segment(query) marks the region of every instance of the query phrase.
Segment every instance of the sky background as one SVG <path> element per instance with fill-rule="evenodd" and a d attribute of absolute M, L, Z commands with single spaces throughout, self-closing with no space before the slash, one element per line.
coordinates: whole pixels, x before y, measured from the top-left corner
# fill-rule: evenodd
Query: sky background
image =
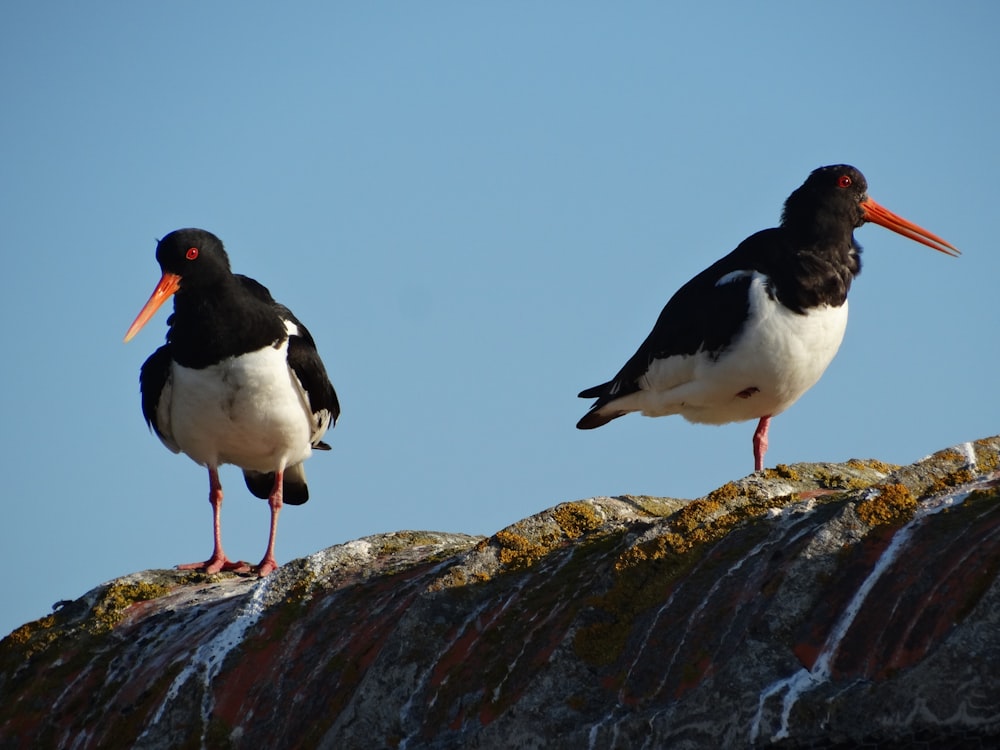
<path fill-rule="evenodd" d="M 906 464 L 942 448 L 1000 432 L 997 221 L 1000 109 L 1000 4 L 996 3 L 598 3 L 574 2 L 282 3 L 6 3 L 0 11 L 0 219 L 4 273 L 0 434 L 4 492 L 0 545 L 9 567 L 0 581 L 0 636 L 112 577 L 207 558 L 212 546 L 207 472 L 150 435 L 139 412 L 138 367 L 164 339 L 165 309 L 127 346 L 121 338 L 159 279 L 154 240 L 179 227 L 202 226 L 223 238 L 236 271 L 259 279 L 312 330 L 344 408 L 341 422 L 307 464 L 312 500 L 282 513 L 277 543 L 279 563 L 375 532 L 421 529 L 487 534 L 565 500 L 628 493 L 694 498 L 751 472 L 753 422 L 716 427 L 631 415 L 593 432 L 573 427 L 589 406 L 576 392 L 609 379 L 641 343 L 674 290 L 750 234 L 777 224 L 784 199 L 818 166 L 845 161 L 862 169 L 876 201 L 955 243 L 965 254 L 953 260 L 872 224 L 858 230 L 865 266 L 851 293 L 851 318 L 841 351 L 819 384 L 772 424 L 767 464 L 871 458 Z M 238 470 L 224 466 L 223 534 L 228 555 L 257 563 L 267 539 L 268 505 L 248 494 Z"/>

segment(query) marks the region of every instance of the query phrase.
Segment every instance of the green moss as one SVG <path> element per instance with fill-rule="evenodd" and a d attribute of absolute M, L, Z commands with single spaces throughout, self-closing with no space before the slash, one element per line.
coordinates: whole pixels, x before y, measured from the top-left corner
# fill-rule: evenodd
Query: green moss
<path fill-rule="evenodd" d="M 608 592 L 591 600 L 596 621 L 578 629 L 574 637 L 574 650 L 578 657 L 594 666 L 608 666 L 617 660 L 624 648 L 637 617 L 661 603 L 665 592 L 676 579 L 689 570 L 700 557 L 700 549 L 685 535 L 670 532 L 633 546 L 622 552 L 614 563 L 614 582 Z"/>
<path fill-rule="evenodd" d="M 633 545 L 621 552 L 613 563 L 614 583 L 605 594 L 594 598 L 591 603 L 595 611 L 595 621 L 579 629 L 574 637 L 574 650 L 581 659 L 595 665 L 606 666 L 613 663 L 622 652 L 635 620 L 640 614 L 661 603 L 664 592 L 676 579 L 688 571 L 710 547 L 746 521 L 765 512 L 767 508 L 785 506 L 790 497 L 752 499 L 735 507 L 727 506 L 724 500 L 732 499 L 740 494 L 734 484 L 724 486 L 704 499 L 689 503 L 669 518 L 667 529 L 662 533 Z"/>
<path fill-rule="evenodd" d="M 872 527 L 894 523 L 911 518 L 917 507 L 917 500 L 905 485 L 897 483 L 877 486 L 878 494 L 859 502 L 854 509 L 863 522 Z"/>
<path fill-rule="evenodd" d="M 730 483 L 711 493 L 704 499 L 690 502 L 668 518 L 665 528 L 655 536 L 645 538 L 620 552 L 612 565 L 613 583 L 607 592 L 591 600 L 594 621 L 578 629 L 574 638 L 574 651 L 583 660 L 596 666 L 608 666 L 620 657 L 637 618 L 650 609 L 661 605 L 666 592 L 675 580 L 689 572 L 715 544 L 737 529 L 748 529 L 746 544 L 752 546 L 769 527 L 768 523 L 757 524 L 754 520 L 771 509 L 786 507 L 795 501 L 795 495 L 769 497 L 752 484 L 742 491 L 738 484 Z"/>

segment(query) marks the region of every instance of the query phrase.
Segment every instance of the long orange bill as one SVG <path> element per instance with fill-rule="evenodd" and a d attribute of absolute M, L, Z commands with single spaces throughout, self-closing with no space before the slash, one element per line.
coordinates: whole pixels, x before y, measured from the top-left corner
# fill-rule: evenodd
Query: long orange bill
<path fill-rule="evenodd" d="M 860 203 L 864 213 L 865 219 L 880 225 L 908 238 L 951 256 L 957 256 L 962 253 L 950 243 L 921 227 L 897 215 L 880 205 L 869 197 Z"/>
<path fill-rule="evenodd" d="M 164 272 L 159 282 L 148 300 L 128 330 L 124 338 L 124 343 L 130 341 L 146 323 L 150 320 L 165 301 L 179 289 L 181 277 L 176 274 Z"/>

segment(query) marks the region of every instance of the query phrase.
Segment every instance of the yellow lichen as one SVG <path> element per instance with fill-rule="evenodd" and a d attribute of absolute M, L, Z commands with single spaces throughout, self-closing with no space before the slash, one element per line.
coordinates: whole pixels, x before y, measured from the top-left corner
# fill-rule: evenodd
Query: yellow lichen
<path fill-rule="evenodd" d="M 977 441 L 973 444 L 977 466 L 982 473 L 989 473 L 995 470 L 1000 462 L 1000 454 L 992 445 L 990 440 L 983 439 Z"/>
<path fill-rule="evenodd" d="M 526 537 L 508 530 L 501 530 L 495 534 L 494 538 L 500 545 L 499 559 L 501 563 L 514 569 L 520 569 L 530 566 L 546 553 L 550 549 L 545 546 L 532 541 Z"/>
<path fill-rule="evenodd" d="M 160 596 L 170 590 L 169 586 L 145 582 L 128 583 L 118 581 L 109 585 L 94 606 L 89 619 L 83 626 L 84 631 L 96 635 L 109 631 L 123 619 L 125 611 L 131 604 Z M 47 649 L 67 634 L 66 617 L 58 612 L 22 626 L 13 632 L 2 643 L 18 655 L 19 661 L 25 661 Z"/>
<path fill-rule="evenodd" d="M 878 486 L 878 494 L 859 502 L 855 509 L 857 514 L 863 522 L 872 527 L 882 525 L 889 524 L 911 517 L 917 506 L 917 500 L 905 485 L 898 483 L 894 484 Z"/>
<path fill-rule="evenodd" d="M 602 520 L 593 507 L 589 504 L 581 502 L 559 504 L 552 512 L 553 518 L 568 538 L 575 539 L 587 532 L 599 528 L 602 524 Z"/>
<path fill-rule="evenodd" d="M 60 639 L 63 632 L 58 625 L 58 617 L 54 615 L 48 615 L 37 620 L 23 625 L 15 630 L 0 642 L 0 663 L 4 670 L 13 669 L 29 660 L 37 654 L 43 652 Z"/>
<path fill-rule="evenodd" d="M 860 470 L 873 470 L 882 474 L 888 474 L 899 469 L 898 465 L 891 464 L 875 459 L 870 459 L 864 460 L 851 458 L 846 463 L 847 465 Z"/>
<path fill-rule="evenodd" d="M 667 516 L 676 511 L 679 504 L 686 502 L 673 498 L 668 498 L 656 497 L 645 495 L 624 495 L 617 498 L 631 504 L 637 507 L 645 513 L 649 515 L 663 517 Z"/>
<path fill-rule="evenodd" d="M 49 630 L 55 623 L 55 619 L 54 615 L 48 615 L 35 621 L 26 624 L 13 631 L 8 637 L 12 643 L 22 645 L 28 642 L 36 635 L 39 630 Z"/>
<path fill-rule="evenodd" d="M 728 510 L 712 492 L 706 499 L 692 501 L 669 518 L 669 531 L 645 542 L 633 546 L 623 552 L 616 561 L 615 570 L 620 572 L 643 562 L 658 560 L 671 555 L 685 555 L 696 548 L 718 540 L 743 521 L 763 513 L 769 508 L 782 506 L 794 501 L 794 496 L 788 495 L 756 501 Z"/>
<path fill-rule="evenodd" d="M 679 531 L 690 531 L 704 524 L 713 516 L 718 514 L 723 508 L 722 503 L 710 495 L 707 499 L 692 501 L 682 508 L 670 518 L 671 527 Z"/>
<path fill-rule="evenodd" d="M 835 471 L 829 471 L 820 469 L 815 472 L 815 480 L 819 488 L 825 489 L 844 490 L 857 490 L 866 488 L 872 485 L 872 480 L 859 477 L 853 477 L 847 474 Z M 853 462 L 856 469 L 860 462 L 853 459 L 847 463 L 849 464 Z"/>
<path fill-rule="evenodd" d="M 150 600 L 163 595 L 169 591 L 170 587 L 165 585 L 141 581 L 129 582 L 116 581 L 110 585 L 93 609 L 91 630 L 96 633 L 110 630 L 122 620 L 126 609 L 137 602 Z"/>
<path fill-rule="evenodd" d="M 934 478 L 930 485 L 929 490 L 931 494 L 942 492 L 954 487 L 974 481 L 977 475 L 968 467 L 963 467 L 942 476 L 938 476 Z"/>
<path fill-rule="evenodd" d="M 763 474 L 766 479 L 782 479 L 797 480 L 801 478 L 797 471 L 784 464 L 778 464 L 772 469 L 769 468 L 764 470 Z"/>
<path fill-rule="evenodd" d="M 572 502 L 559 505 L 551 511 L 551 518 L 557 528 L 547 525 L 547 530 L 542 533 L 518 533 L 518 529 L 532 527 L 522 522 L 498 532 L 490 539 L 477 544 L 476 549 L 482 552 L 490 542 L 496 542 L 499 546 L 499 562 L 516 570 L 530 566 L 543 556 L 559 546 L 567 539 L 576 539 L 601 527 L 603 520 L 594 507 L 588 503 L 580 502 Z"/>
<path fill-rule="evenodd" d="M 726 484 L 709 493 L 706 499 L 714 501 L 722 502 L 734 499 L 738 497 L 742 494 L 738 486 L 732 482 Z"/>

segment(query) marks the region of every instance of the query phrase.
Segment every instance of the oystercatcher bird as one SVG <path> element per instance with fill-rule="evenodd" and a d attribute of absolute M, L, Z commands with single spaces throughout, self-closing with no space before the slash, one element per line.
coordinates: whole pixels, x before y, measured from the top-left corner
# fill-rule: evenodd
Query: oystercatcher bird
<path fill-rule="evenodd" d="M 785 202 L 780 226 L 754 233 L 729 254 L 683 285 L 664 307 L 651 333 L 612 380 L 581 392 L 578 397 L 598 399 L 576 427 L 590 430 L 633 411 L 651 417 L 677 414 L 694 423 L 718 424 L 759 419 L 753 438 L 755 470 L 762 470 L 771 418 L 785 410 L 817 382 L 837 352 L 846 327 L 848 290 L 861 269 L 860 250 L 852 232 L 868 220 L 948 255 L 960 255 L 953 245 L 877 204 L 867 195 L 867 183 L 861 172 L 848 164 L 817 168 Z"/>
<path fill-rule="evenodd" d="M 156 258 L 163 273 L 159 283 L 125 335 L 126 343 L 142 328 L 169 297 L 174 296 L 174 312 L 168 319 L 167 343 L 155 351 L 140 368 L 141 409 L 148 425 L 172 452 L 182 452 L 208 469 L 214 522 L 214 551 L 205 562 L 179 565 L 180 569 L 251 571 L 247 563 L 230 561 L 222 550 L 220 516 L 223 493 L 217 470 L 221 464 L 234 464 L 242 469 L 248 489 L 257 497 L 268 500 L 271 515 L 268 545 L 257 571 L 262 578 L 278 567 L 274 555 L 278 516 L 284 502 L 295 505 L 307 502 L 308 490 L 303 464 L 313 449 L 330 449 L 321 439 L 340 414 L 339 402 L 309 331 L 287 308 L 276 302 L 266 288 L 251 278 L 231 272 L 228 256 L 219 238 L 202 229 L 180 229 L 165 236 L 157 245 Z"/>

